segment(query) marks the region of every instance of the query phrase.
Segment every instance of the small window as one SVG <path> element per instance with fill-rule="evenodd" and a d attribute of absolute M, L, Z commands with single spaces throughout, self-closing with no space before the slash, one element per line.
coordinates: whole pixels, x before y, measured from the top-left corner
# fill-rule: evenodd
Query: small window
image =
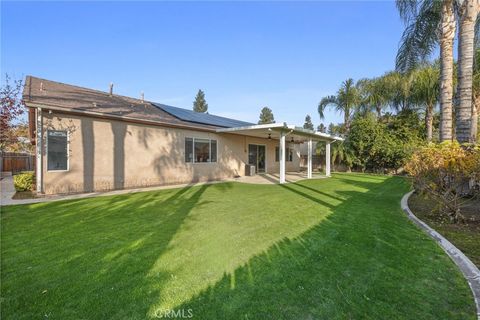
<path fill-rule="evenodd" d="M 195 138 L 185 138 L 185 163 L 196 163 L 217 162 L 217 141 L 215 140 Z"/>
<path fill-rule="evenodd" d="M 185 138 L 185 162 L 190 163 L 188 162 L 193 162 L 193 139 L 191 138 Z"/>
<path fill-rule="evenodd" d="M 47 159 L 48 164 L 47 166 L 49 171 L 62 170 L 68 170 L 68 135 L 67 131 L 47 130 Z"/>
<path fill-rule="evenodd" d="M 289 148 L 287 148 L 285 149 L 286 153 L 285 161 L 288 162 L 292 162 L 293 160 L 293 150 Z M 278 162 L 279 162 L 279 147 L 276 147 L 275 150 L 275 161 Z"/>

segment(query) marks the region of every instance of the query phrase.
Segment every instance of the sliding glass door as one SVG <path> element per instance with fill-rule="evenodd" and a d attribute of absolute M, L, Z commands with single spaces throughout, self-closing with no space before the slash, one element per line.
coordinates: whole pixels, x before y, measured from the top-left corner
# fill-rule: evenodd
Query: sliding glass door
<path fill-rule="evenodd" d="M 254 165 L 256 168 L 256 172 L 259 173 L 265 173 L 266 167 L 266 146 L 264 145 L 249 144 L 248 149 L 248 164 L 250 165 Z"/>

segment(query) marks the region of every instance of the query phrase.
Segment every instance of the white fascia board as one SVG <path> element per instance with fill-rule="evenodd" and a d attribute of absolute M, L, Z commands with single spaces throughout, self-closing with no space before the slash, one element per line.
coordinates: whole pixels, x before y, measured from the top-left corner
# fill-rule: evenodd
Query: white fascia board
<path fill-rule="evenodd" d="M 232 132 L 250 130 L 272 129 L 279 128 L 287 128 L 287 127 L 286 123 L 273 123 L 271 124 L 265 124 L 246 126 L 239 127 L 225 128 L 221 128 L 216 130 L 216 132 Z"/>

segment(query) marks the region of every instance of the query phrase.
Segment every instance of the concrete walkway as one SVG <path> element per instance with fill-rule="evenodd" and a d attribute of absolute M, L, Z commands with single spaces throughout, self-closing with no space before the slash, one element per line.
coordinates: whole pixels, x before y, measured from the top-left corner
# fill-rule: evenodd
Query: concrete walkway
<path fill-rule="evenodd" d="M 458 267 L 467 281 L 472 291 L 477 310 L 477 318 L 480 320 L 480 271 L 476 265 L 456 247 L 440 234 L 414 215 L 408 205 L 408 200 L 414 191 L 412 191 L 403 196 L 401 203 L 401 207 L 407 214 L 409 219 L 411 220 L 422 229 L 437 242 Z"/>
<path fill-rule="evenodd" d="M 102 192 L 98 192 L 64 195 L 59 195 L 43 196 L 32 199 L 22 199 L 14 200 L 12 198 L 15 193 L 12 176 L 1 179 L 1 206 L 28 204 L 55 201 L 88 198 L 100 196 L 108 196 L 135 193 L 168 189 L 207 184 L 212 184 L 235 181 L 243 183 L 262 184 L 277 184 L 279 180 L 278 174 L 260 174 L 254 176 L 233 178 L 219 181 L 214 181 L 198 183 L 182 184 L 158 186 L 132 189 L 127 189 Z M 295 182 L 301 180 L 306 179 L 306 174 L 302 172 L 288 172 L 286 175 L 286 182 Z M 314 174 L 312 179 L 325 178 L 324 175 Z"/>

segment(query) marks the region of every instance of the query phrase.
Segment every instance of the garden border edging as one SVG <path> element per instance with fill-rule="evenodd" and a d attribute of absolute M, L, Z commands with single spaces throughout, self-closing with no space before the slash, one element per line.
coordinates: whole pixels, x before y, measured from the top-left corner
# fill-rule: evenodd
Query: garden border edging
<path fill-rule="evenodd" d="M 427 233 L 437 242 L 459 268 L 463 275 L 466 279 L 473 293 L 474 298 L 477 310 L 477 318 L 480 320 L 480 271 L 476 265 L 456 247 L 439 233 L 430 227 L 424 222 L 415 216 L 408 206 L 408 200 L 415 190 L 413 190 L 403 196 L 401 203 L 401 209 L 407 213 L 409 219 L 412 221 Z"/>

